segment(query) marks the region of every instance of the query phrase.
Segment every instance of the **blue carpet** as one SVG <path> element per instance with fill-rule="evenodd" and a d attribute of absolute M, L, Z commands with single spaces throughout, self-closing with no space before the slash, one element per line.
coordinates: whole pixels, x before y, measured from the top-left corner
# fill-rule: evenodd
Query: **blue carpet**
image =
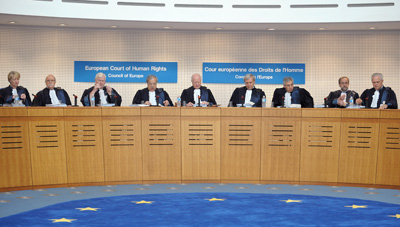
<path fill-rule="evenodd" d="M 151 194 L 107 197 L 65 202 L 25 212 L 0 219 L 0 226 L 117 226 L 400 226 L 400 217 L 395 216 L 400 213 L 400 205 L 366 200 L 320 196 L 284 194 L 219 193 L 174 193 L 172 194 Z M 100 209 L 89 209 L 80 211 L 76 208 L 87 208 L 87 207 Z M 70 222 L 57 222 L 65 220 Z"/>

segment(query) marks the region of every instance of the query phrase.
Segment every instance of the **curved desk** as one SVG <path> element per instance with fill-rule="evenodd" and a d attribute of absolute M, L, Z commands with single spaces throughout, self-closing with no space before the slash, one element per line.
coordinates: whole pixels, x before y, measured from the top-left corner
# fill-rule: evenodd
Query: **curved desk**
<path fill-rule="evenodd" d="M 400 188 L 400 110 L 348 109 L 302 109 L 246 108 L 104 107 L 75 107 L 57 108 L 35 107 L 0 107 L 0 131 L 1 135 L 0 156 L 0 191 L 49 187 L 138 183 L 191 183 L 195 182 L 250 183 L 282 183 L 344 185 Z"/>

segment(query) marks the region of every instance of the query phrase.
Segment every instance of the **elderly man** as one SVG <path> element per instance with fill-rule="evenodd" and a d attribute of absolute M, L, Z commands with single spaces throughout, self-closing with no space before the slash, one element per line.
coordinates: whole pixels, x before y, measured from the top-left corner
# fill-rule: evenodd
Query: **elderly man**
<path fill-rule="evenodd" d="M 201 86 L 201 77 L 198 73 L 194 73 L 191 78 L 192 86 L 187 89 L 183 90 L 181 97 L 182 102 L 185 102 L 188 107 L 204 105 L 209 106 L 217 105 L 217 104 L 211 91 L 204 86 Z"/>
<path fill-rule="evenodd" d="M 156 76 L 154 75 L 149 75 L 146 80 L 147 84 L 147 88 L 141 89 L 143 90 L 138 90 L 133 99 L 132 104 L 144 104 L 154 106 L 160 106 L 158 105 L 167 106 L 172 106 L 172 102 L 167 92 L 161 88 L 157 88 L 157 84 L 158 80 Z"/>
<path fill-rule="evenodd" d="M 95 85 L 85 90 L 81 98 L 81 101 L 84 106 L 91 106 L 91 100 L 94 96 L 94 105 L 100 105 L 115 104 L 115 106 L 120 106 L 122 101 L 122 97 L 118 94 L 116 90 L 109 86 L 105 85 L 106 79 L 106 75 L 103 73 L 97 73 L 95 79 Z"/>
<path fill-rule="evenodd" d="M 292 104 L 300 104 L 302 108 L 313 108 L 314 104 L 313 99 L 309 92 L 306 90 L 302 88 L 296 87 L 294 87 L 294 83 L 293 78 L 289 77 L 285 77 L 283 80 L 283 88 L 279 88 L 275 89 L 272 102 L 273 102 L 274 107 L 282 106 L 283 107 L 293 107 Z"/>
<path fill-rule="evenodd" d="M 359 94 L 353 90 L 349 90 L 349 78 L 345 76 L 339 78 L 338 82 L 339 84 L 340 90 L 330 92 L 330 93 L 327 99 L 327 103 L 329 107 L 342 107 L 342 108 L 347 106 L 350 104 L 350 100 L 353 99 L 353 105 L 358 98 L 359 98 Z"/>
<path fill-rule="evenodd" d="M 262 105 L 262 99 L 265 95 L 265 93 L 260 89 L 255 88 L 255 83 L 256 77 L 252 74 L 248 74 L 244 76 L 244 78 L 245 86 L 243 87 L 236 88 L 233 93 L 230 99 L 230 103 L 231 102 L 233 106 L 242 106 L 261 107 Z"/>
<path fill-rule="evenodd" d="M 56 105 L 59 104 L 65 104 L 69 106 L 71 105 L 71 103 L 70 98 L 68 94 L 64 89 L 54 87 L 56 83 L 56 79 L 53 74 L 49 74 L 46 78 L 45 80 L 46 88 L 37 93 L 33 101 L 33 105 L 36 106 L 44 106 L 47 104 L 52 104 Z"/>
<path fill-rule="evenodd" d="M 10 84 L 9 86 L 4 88 L 0 90 L 0 101 L 2 101 L 1 105 L 2 104 L 11 104 L 18 100 L 23 102 L 21 103 L 25 105 L 25 106 L 29 106 L 32 105 L 29 93 L 27 89 L 21 86 L 19 86 L 19 83 L 21 75 L 18 72 L 14 71 L 10 71 L 8 75 L 8 80 Z"/>
<path fill-rule="evenodd" d="M 393 90 L 389 87 L 387 87 L 383 86 L 383 75 L 380 73 L 374 73 L 371 77 L 373 88 L 369 89 L 366 89 L 362 94 L 360 98 L 356 100 L 356 103 L 359 104 L 365 105 L 366 108 L 392 109 L 396 109 L 398 108 L 396 96 Z"/>

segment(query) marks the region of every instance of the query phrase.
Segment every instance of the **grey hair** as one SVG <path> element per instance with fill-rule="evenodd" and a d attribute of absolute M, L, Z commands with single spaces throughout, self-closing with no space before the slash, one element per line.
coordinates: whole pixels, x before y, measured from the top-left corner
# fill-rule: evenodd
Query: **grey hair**
<path fill-rule="evenodd" d="M 284 85 L 288 82 L 294 82 L 292 77 L 285 77 L 283 80 L 283 85 Z"/>
<path fill-rule="evenodd" d="M 146 78 L 146 83 L 147 83 L 151 80 L 155 78 L 156 80 L 156 82 L 158 82 L 158 78 L 154 75 L 151 74 L 147 76 L 149 77 Z"/>
<path fill-rule="evenodd" d="M 100 72 L 96 74 L 95 79 L 102 77 L 105 77 L 106 79 L 106 75 L 104 73 Z"/>
<path fill-rule="evenodd" d="M 52 74 L 48 74 L 45 79 L 45 83 L 46 82 L 48 77 L 51 76 L 53 77 L 56 82 L 56 79 L 54 75 Z"/>
<path fill-rule="evenodd" d="M 200 78 L 201 81 L 201 75 L 198 73 L 194 73 L 191 78 L 191 81 L 193 81 L 193 77 L 196 75 L 198 75 Z"/>
<path fill-rule="evenodd" d="M 252 78 L 254 82 L 256 79 L 256 77 L 252 74 L 246 74 L 244 77 L 244 81 L 248 80 L 248 79 Z"/>
<path fill-rule="evenodd" d="M 371 76 L 371 80 L 375 77 L 379 76 L 381 81 L 383 80 L 383 76 L 382 73 L 373 73 Z"/>

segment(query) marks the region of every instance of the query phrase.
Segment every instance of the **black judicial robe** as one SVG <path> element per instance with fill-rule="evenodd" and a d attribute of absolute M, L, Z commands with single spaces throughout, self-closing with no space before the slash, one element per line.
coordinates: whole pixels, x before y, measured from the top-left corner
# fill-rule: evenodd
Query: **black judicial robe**
<path fill-rule="evenodd" d="M 49 94 L 51 89 L 45 88 L 44 89 L 36 94 L 36 98 L 34 98 L 33 102 L 33 106 L 44 106 L 47 104 L 52 104 L 51 99 Z M 62 101 L 62 103 L 67 105 L 71 105 L 71 103 L 70 98 L 68 94 L 64 89 L 58 88 L 54 88 L 57 98 Z"/>
<path fill-rule="evenodd" d="M 201 85 L 200 90 L 201 101 L 208 101 L 210 106 L 214 105 L 218 105 L 217 104 L 213 95 L 210 89 L 207 89 L 207 87 Z M 194 90 L 195 90 L 193 86 L 190 87 L 190 88 L 183 90 L 182 94 L 181 95 L 181 99 L 182 103 L 184 100 L 187 104 L 188 103 L 190 102 L 194 104 L 195 103 L 194 96 Z"/>
<path fill-rule="evenodd" d="M 396 96 L 394 92 L 390 87 L 386 87 L 382 86 L 382 87 L 379 91 L 379 97 L 377 107 L 378 109 L 384 100 L 388 107 L 386 108 L 391 109 L 397 109 L 398 107 Z M 362 93 L 361 98 L 363 102 L 362 105 L 364 105 L 366 109 L 367 108 L 371 108 L 372 100 L 373 100 L 372 96 L 373 96 L 375 92 L 375 91 L 375 88 L 367 89 Z"/>
<path fill-rule="evenodd" d="M 292 92 L 291 93 L 291 103 L 294 104 L 301 104 L 302 109 L 303 108 L 313 108 L 314 106 L 313 98 L 308 91 L 302 88 L 296 87 L 294 87 Z M 286 89 L 284 88 L 279 88 L 275 89 L 272 101 L 274 105 L 274 107 L 280 106 L 284 107 L 284 101 L 283 97 L 285 97 Z"/>
<path fill-rule="evenodd" d="M 327 104 L 329 108 L 337 107 L 344 108 L 344 106 L 341 106 L 337 104 L 338 98 L 341 96 L 342 92 L 341 90 L 336 90 L 338 91 L 331 91 L 327 98 Z M 349 105 L 349 101 L 350 97 L 353 97 L 354 103 L 355 104 L 356 99 L 360 98 L 359 97 L 359 94 L 356 92 L 352 90 L 347 90 L 346 93 L 346 98 L 347 106 Z"/>
<path fill-rule="evenodd" d="M 141 90 L 138 90 L 133 99 L 132 104 L 141 104 L 143 100 L 143 102 L 149 101 L 149 89 L 147 88 L 145 88 Z M 159 96 L 158 103 L 162 105 L 165 105 L 162 103 L 166 100 L 170 101 L 169 102 L 169 106 L 173 106 L 173 103 L 170 98 L 167 92 L 161 88 L 157 88 L 155 91 L 156 98 L 158 96 Z"/>
<path fill-rule="evenodd" d="M 120 106 L 122 101 L 122 99 L 115 89 L 112 89 L 111 95 L 108 94 L 107 91 L 106 87 L 103 87 L 104 92 L 105 90 L 106 99 L 108 103 L 114 103 L 116 107 L 117 106 Z M 89 97 L 91 92 L 94 88 L 94 86 L 93 86 L 84 91 L 82 96 L 81 98 L 81 102 L 83 105 L 84 106 L 90 106 L 90 97 Z M 100 104 L 100 100 L 99 90 L 94 93 L 95 100 L 95 105 L 96 105 Z"/>
<path fill-rule="evenodd" d="M 232 102 L 233 106 L 237 106 L 237 104 L 243 104 L 245 101 L 245 97 L 247 89 L 245 85 L 244 87 L 240 87 L 235 89 L 230 99 L 230 102 Z M 261 89 L 258 89 L 254 87 L 252 90 L 252 95 L 250 101 L 254 103 L 256 103 L 251 107 L 262 107 L 262 97 L 266 95 L 265 94 Z M 243 96 L 243 100 L 242 98 Z"/>
<path fill-rule="evenodd" d="M 3 100 L 3 103 L 0 104 L 12 104 L 14 101 L 12 93 L 13 88 L 10 86 L 7 87 L 3 88 L 0 92 L 0 97 L 1 95 L 0 101 Z M 20 98 L 22 94 L 25 94 L 27 99 L 23 100 L 23 104 L 26 106 L 31 106 L 32 104 L 31 100 L 30 95 L 27 89 L 21 86 L 18 86 L 16 89 L 19 96 Z"/>

